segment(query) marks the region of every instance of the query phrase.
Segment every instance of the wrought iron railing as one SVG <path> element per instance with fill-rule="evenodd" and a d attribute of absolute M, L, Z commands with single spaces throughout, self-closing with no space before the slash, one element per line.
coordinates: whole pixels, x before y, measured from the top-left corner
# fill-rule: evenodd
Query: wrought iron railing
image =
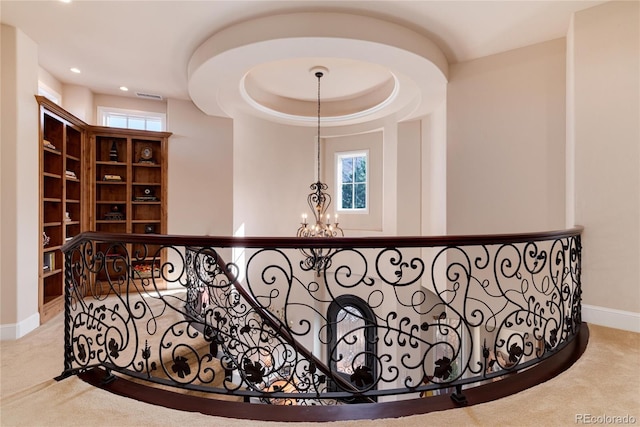
<path fill-rule="evenodd" d="M 245 402 L 296 405 L 329 405 L 394 400 L 445 394 L 463 404 L 468 388 L 494 382 L 534 366 L 555 355 L 576 338 L 581 324 L 581 227 L 564 231 L 513 235 L 310 239 L 298 238 L 235 238 L 83 233 L 65 246 L 65 361 L 63 377 L 98 367 L 106 369 L 108 381 L 122 375 L 166 386 L 239 398 Z M 322 268 L 318 268 L 312 256 L 322 248 Z"/>

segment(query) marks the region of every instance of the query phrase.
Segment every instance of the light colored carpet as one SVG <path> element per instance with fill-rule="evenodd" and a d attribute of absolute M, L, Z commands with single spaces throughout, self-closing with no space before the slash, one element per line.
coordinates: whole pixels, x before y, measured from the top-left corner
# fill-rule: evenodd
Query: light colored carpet
<path fill-rule="evenodd" d="M 394 419 L 355 421 L 343 421 L 325 424 L 354 427 L 483 426 L 562 426 L 576 425 L 577 417 L 634 417 L 636 426 L 640 421 L 640 334 L 590 325 L 590 341 L 584 355 L 574 366 L 554 379 L 525 391 L 494 402 L 458 409 Z M 89 385 L 74 376 L 57 383 L 53 378 L 61 373 L 63 365 L 63 337 L 62 314 L 26 336 L 16 341 L 4 341 L 0 343 L 0 425 L 5 426 L 187 426 L 255 427 L 289 426 L 293 424 L 229 419 L 168 409 L 117 396 Z M 296 426 L 317 426 L 317 423 L 295 423 Z"/>

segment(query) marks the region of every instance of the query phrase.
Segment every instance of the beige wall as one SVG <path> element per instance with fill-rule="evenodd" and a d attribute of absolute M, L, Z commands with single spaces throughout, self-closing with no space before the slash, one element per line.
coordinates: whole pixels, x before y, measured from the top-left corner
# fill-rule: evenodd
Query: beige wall
<path fill-rule="evenodd" d="M 233 125 L 230 119 L 207 116 L 197 109 L 191 101 L 169 100 L 167 111 L 167 127 L 173 134 L 169 140 L 168 171 L 168 234 L 210 235 L 231 235 L 233 222 L 233 165 L 232 161 L 233 145 Z"/>
<path fill-rule="evenodd" d="M 397 230 L 397 235 L 414 236 L 421 234 L 422 217 L 421 204 L 423 192 L 422 177 L 422 137 L 420 120 L 398 124 L 398 159 L 397 190 L 398 219 Z"/>
<path fill-rule="evenodd" d="M 454 65 L 450 69 L 450 78 L 447 101 L 447 228 L 449 234 L 477 234 L 550 230 L 564 228 L 565 96 L 565 40 L 561 39 Z"/>
<path fill-rule="evenodd" d="M 640 329 L 640 139 L 639 119 L 640 69 L 639 63 L 640 41 L 639 25 L 640 8 L 638 2 L 612 2 L 575 14 L 570 48 L 573 73 L 568 76 L 574 98 L 570 103 L 569 121 L 574 123 L 570 136 L 575 150 L 575 193 L 570 199 L 574 202 L 575 223 L 585 226 L 583 238 L 583 300 L 585 304 L 597 307 L 587 311 L 587 321 L 595 320 L 593 310 L 615 322 L 616 310 L 635 312 L 636 328 Z"/>
<path fill-rule="evenodd" d="M 96 111 L 93 107 L 94 97 L 93 93 L 87 88 L 76 85 L 63 85 L 62 89 L 62 101 L 61 105 L 68 111 L 86 123 L 91 124 L 96 124 Z"/>
<path fill-rule="evenodd" d="M 38 224 L 39 206 L 38 162 L 39 154 L 38 131 L 38 107 L 34 96 L 37 92 L 38 64 L 37 45 L 20 31 L 12 27 L 1 25 L 1 106 L 2 112 L 0 168 L 0 299 L 2 303 L 0 314 L 0 338 L 18 338 L 39 325 L 38 306 L 38 246 L 42 243 Z"/>
<path fill-rule="evenodd" d="M 303 212 L 307 212 L 306 196 L 309 192 L 309 185 L 313 182 L 315 175 L 314 151 L 315 127 L 294 127 L 281 125 L 250 117 L 241 117 L 234 120 L 233 173 L 233 188 L 234 234 L 238 231 L 247 236 L 295 236 Z"/>

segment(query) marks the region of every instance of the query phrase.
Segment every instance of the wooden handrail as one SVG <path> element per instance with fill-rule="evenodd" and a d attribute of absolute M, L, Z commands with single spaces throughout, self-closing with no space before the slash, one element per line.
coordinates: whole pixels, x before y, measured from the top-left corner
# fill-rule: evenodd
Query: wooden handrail
<path fill-rule="evenodd" d="M 82 232 L 62 246 L 62 252 L 76 248 L 84 241 L 92 240 L 103 242 L 140 243 L 175 246 L 222 247 L 263 248 L 275 247 L 280 248 L 340 248 L 344 247 L 355 248 L 416 247 L 431 247 L 477 245 L 484 245 L 529 242 L 558 239 L 580 235 L 583 230 L 583 226 L 576 226 L 571 229 L 540 232 L 504 234 L 469 235 L 417 236 L 332 237 L 327 238 L 271 237 L 200 236 L 114 233 L 90 232 Z"/>

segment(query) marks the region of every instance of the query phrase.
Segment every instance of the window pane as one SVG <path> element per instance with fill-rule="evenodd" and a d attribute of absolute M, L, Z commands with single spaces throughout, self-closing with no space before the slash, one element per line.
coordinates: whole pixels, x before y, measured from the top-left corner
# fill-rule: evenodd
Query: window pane
<path fill-rule="evenodd" d="M 131 117 L 133 116 L 129 117 L 129 126 L 127 126 L 131 129 L 137 129 L 144 130 L 145 128 L 145 119 L 140 117 Z"/>
<path fill-rule="evenodd" d="M 353 186 L 350 184 L 343 184 L 342 187 L 342 193 L 341 208 L 344 209 L 352 209 L 353 207 Z"/>
<path fill-rule="evenodd" d="M 336 350 L 337 360 L 337 371 L 347 374 L 352 374 L 354 369 L 361 365 L 365 365 L 365 358 L 364 354 L 366 347 L 364 329 L 365 324 L 362 313 L 356 308 L 352 306 L 346 306 L 337 313 L 337 336 L 338 338 Z"/>
<path fill-rule="evenodd" d="M 359 157 L 355 158 L 355 174 L 354 181 L 357 182 L 362 182 L 362 183 L 366 182 L 366 157 L 362 156 L 363 157 Z"/>
<path fill-rule="evenodd" d="M 354 208 L 359 209 L 365 209 L 366 207 L 366 184 L 355 184 L 355 197 Z"/>
<path fill-rule="evenodd" d="M 127 126 L 127 121 L 126 116 L 115 115 L 111 115 L 107 117 L 107 121 L 106 126 L 113 127 L 126 128 Z"/>
<path fill-rule="evenodd" d="M 349 183 L 353 182 L 353 158 L 348 157 L 350 158 L 346 158 L 342 159 L 342 182 L 345 183 Z"/>
<path fill-rule="evenodd" d="M 147 130 L 156 131 L 162 131 L 162 124 L 160 119 L 147 118 L 146 123 L 146 128 Z"/>
<path fill-rule="evenodd" d="M 358 210 L 362 211 L 368 209 L 367 202 L 367 179 L 368 173 L 367 169 L 368 157 L 366 153 L 356 152 L 358 153 L 350 153 L 338 154 L 336 166 L 338 170 L 337 180 L 338 206 L 338 210 Z"/>

